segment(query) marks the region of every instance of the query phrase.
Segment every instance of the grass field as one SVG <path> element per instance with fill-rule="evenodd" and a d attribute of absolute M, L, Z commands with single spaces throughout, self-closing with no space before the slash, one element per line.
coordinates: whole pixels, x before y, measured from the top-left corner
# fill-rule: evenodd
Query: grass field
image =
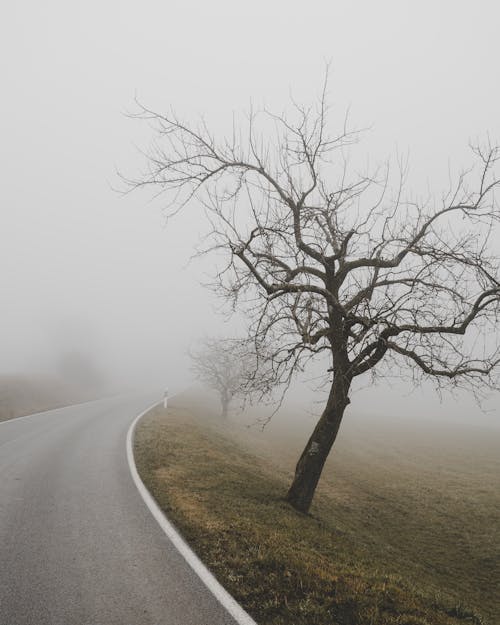
<path fill-rule="evenodd" d="M 0 379 L 0 422 L 22 416 L 53 409 L 96 398 L 96 393 L 69 383 L 54 377 L 42 376 L 2 375 Z"/>
<path fill-rule="evenodd" d="M 155 409 L 139 423 L 134 451 L 141 476 L 159 503 L 227 589 L 235 596 L 260 624 L 415 625 L 481 623 L 496 624 L 500 619 L 500 528 L 500 460 L 498 456 L 499 432 L 464 426 L 435 425 L 431 428 L 389 420 L 374 423 L 352 418 L 344 429 L 325 471 L 309 517 L 296 513 L 283 500 L 305 432 L 286 428 L 285 423 L 264 432 L 245 428 L 234 421 L 221 424 L 207 403 L 183 397 L 170 407 L 167 415 L 163 409 Z"/>
<path fill-rule="evenodd" d="M 76 394 L 60 382 L 50 378 L 19 376 L 10 376 L 0 376 L 0 421 L 1 421 L 58 407 L 71 402 L 71 397 Z"/>

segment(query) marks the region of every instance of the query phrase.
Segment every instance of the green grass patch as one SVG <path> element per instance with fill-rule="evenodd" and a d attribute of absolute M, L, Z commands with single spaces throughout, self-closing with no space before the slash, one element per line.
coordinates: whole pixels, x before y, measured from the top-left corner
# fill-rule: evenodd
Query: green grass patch
<path fill-rule="evenodd" d="M 481 575 L 490 575 L 489 586 L 474 591 L 476 579 L 462 579 L 471 574 L 466 564 L 448 584 L 452 543 L 441 544 L 439 519 L 446 526 L 440 506 L 433 502 L 440 494 L 430 495 L 426 476 L 417 479 L 422 494 L 413 519 L 412 514 L 418 489 L 404 471 L 395 476 L 387 462 L 380 462 L 379 472 L 344 447 L 337 467 L 328 466 L 310 515 L 300 515 L 282 500 L 291 476 L 288 459 L 278 444 L 259 447 L 235 427 L 197 418 L 184 404 L 168 410 L 156 408 L 141 420 L 136 431 L 135 456 L 140 475 L 161 507 L 224 586 L 261 625 L 438 625 L 494 623 L 479 616 L 479 611 L 491 617 L 496 609 L 494 583 L 498 563 L 493 549 L 487 550 Z M 452 516 L 456 511 L 446 499 L 447 513 Z M 462 534 L 455 536 L 455 544 L 464 540 Z M 352 467 L 344 458 L 354 456 Z M 470 508 L 471 516 L 481 514 Z"/>

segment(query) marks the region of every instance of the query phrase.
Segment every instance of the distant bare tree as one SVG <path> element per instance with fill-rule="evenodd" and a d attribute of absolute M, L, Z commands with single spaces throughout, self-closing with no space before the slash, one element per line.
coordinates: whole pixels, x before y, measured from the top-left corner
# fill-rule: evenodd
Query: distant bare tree
<path fill-rule="evenodd" d="M 235 395 L 242 392 L 249 365 L 249 352 L 241 353 L 241 342 L 210 338 L 202 341 L 198 349 L 190 352 L 192 364 L 191 369 L 199 380 L 218 393 L 221 404 L 221 417 L 227 418 L 230 404 Z"/>
<path fill-rule="evenodd" d="M 227 265 L 216 275 L 215 286 L 249 321 L 249 338 L 258 350 L 265 345 L 264 355 L 275 384 L 288 384 L 294 372 L 319 355 L 327 354 L 329 395 L 323 412 L 300 458 L 286 499 L 298 510 L 308 511 L 325 462 L 335 440 L 356 378 L 375 370 L 381 375 L 399 374 L 403 365 L 416 383 L 430 377 L 438 384 L 480 389 L 482 384 L 498 389 L 497 368 L 500 357 L 497 329 L 500 295 L 497 225 L 500 216 L 494 193 L 499 183 L 494 171 L 500 153 L 497 145 L 474 146 L 475 165 L 462 173 L 441 197 L 424 201 L 404 198 L 405 166 L 400 166 L 397 185 L 390 183 L 388 165 L 371 174 L 349 174 L 347 148 L 358 141 L 359 133 L 344 126 L 336 135 L 329 132 L 325 89 L 316 106 L 307 108 L 294 104 L 292 113 L 277 116 L 266 111 L 251 112 L 243 125 L 235 124 L 229 137 L 217 141 L 204 123 L 189 125 L 172 113 L 163 115 L 142 107 L 138 116 L 155 125 L 158 139 L 148 157 L 149 170 L 141 179 L 129 181 L 134 187 L 150 187 L 167 196 L 167 209 L 172 215 L 194 199 L 204 207 L 212 228 L 209 249 L 226 252 Z"/>

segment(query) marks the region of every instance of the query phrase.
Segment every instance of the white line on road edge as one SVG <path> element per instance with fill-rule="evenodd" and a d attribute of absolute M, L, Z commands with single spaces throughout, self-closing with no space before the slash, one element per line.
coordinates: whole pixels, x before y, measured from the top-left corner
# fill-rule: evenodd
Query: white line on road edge
<path fill-rule="evenodd" d="M 138 473 L 133 454 L 133 438 L 135 429 L 139 420 L 154 407 L 159 403 L 155 403 L 136 417 L 129 428 L 126 441 L 127 458 L 131 475 L 138 490 L 149 510 L 167 536 L 192 569 L 218 601 L 235 620 L 240 625 L 258 625 L 249 615 L 224 588 L 188 545 L 175 528 L 168 520 L 142 481 Z"/>
<path fill-rule="evenodd" d="M 50 412 L 60 411 L 65 409 L 92 403 L 106 400 L 111 398 L 115 396 L 107 396 L 107 397 L 79 402 L 72 404 L 64 405 L 51 408 L 38 412 L 16 417 L 14 417 L 0 421 L 0 426 L 15 422 L 18 422 L 22 420 L 29 419 L 43 415 L 45 415 Z"/>
<path fill-rule="evenodd" d="M 44 414 L 44 412 L 48 412 L 50 411 L 43 411 L 43 412 L 26 415 L 21 416 L 19 417 L 15 417 L 1 421 L 0 422 L 0 426 L 4 425 L 9 423 L 16 422 L 30 418 L 43 414 Z"/>

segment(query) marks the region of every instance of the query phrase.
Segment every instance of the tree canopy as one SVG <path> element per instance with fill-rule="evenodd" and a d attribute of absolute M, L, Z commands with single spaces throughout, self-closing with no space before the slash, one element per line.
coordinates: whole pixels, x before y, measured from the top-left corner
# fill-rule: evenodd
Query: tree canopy
<path fill-rule="evenodd" d="M 500 211 L 495 196 L 499 181 L 495 170 L 500 156 L 499 147 L 490 143 L 472 146 L 473 166 L 459 174 L 442 195 L 419 200 L 405 192 L 406 167 L 402 163 L 394 186 L 388 165 L 363 174 L 350 169 L 349 150 L 360 138 L 360 132 L 349 130 L 347 121 L 338 133 L 330 130 L 325 88 L 315 107 L 294 106 L 291 114 L 276 115 L 268 111 L 250 112 L 244 125 L 234 125 L 231 135 L 216 140 L 203 120 L 194 125 L 182 122 L 174 113 L 164 115 L 142 108 L 138 116 L 154 123 L 157 139 L 148 157 L 148 173 L 131 184 L 152 187 L 167 197 L 167 210 L 174 213 L 192 203 L 193 210 L 203 207 L 211 227 L 208 250 L 223 250 L 227 263 L 214 279 L 219 292 L 247 315 L 249 343 L 261 353 L 274 375 L 265 377 L 264 391 L 279 383 L 288 384 L 294 372 L 320 353 L 328 356 L 330 394 L 324 412 L 299 461 L 289 500 L 297 509 L 308 510 L 323 465 L 335 439 L 355 378 L 374 370 L 384 373 L 406 369 L 416 382 L 429 377 L 439 385 L 462 385 L 477 391 L 483 387 L 498 388 L 499 345 L 497 328 L 500 309 L 499 230 Z"/>

